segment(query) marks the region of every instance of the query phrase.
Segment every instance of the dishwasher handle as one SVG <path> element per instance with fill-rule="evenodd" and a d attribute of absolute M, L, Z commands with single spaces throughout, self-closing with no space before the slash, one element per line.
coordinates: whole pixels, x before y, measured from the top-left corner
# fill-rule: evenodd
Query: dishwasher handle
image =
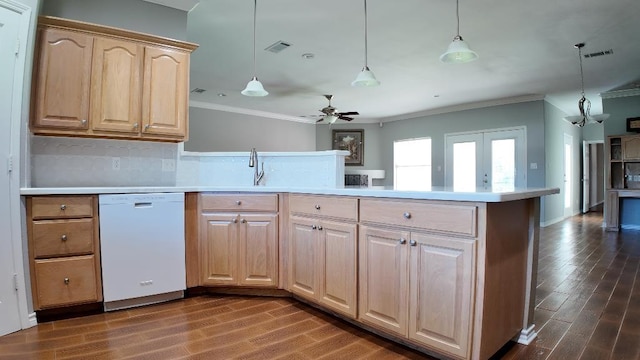
<path fill-rule="evenodd" d="M 134 204 L 134 208 L 149 208 L 153 207 L 153 203 L 151 202 L 135 202 Z"/>

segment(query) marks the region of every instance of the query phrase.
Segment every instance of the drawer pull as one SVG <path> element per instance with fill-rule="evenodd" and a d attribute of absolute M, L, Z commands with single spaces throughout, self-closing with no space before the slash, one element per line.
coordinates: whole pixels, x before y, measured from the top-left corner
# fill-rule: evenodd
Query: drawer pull
<path fill-rule="evenodd" d="M 239 200 L 237 200 L 236 203 L 237 205 L 241 205 L 243 203 Z"/>
<path fill-rule="evenodd" d="M 64 281 L 65 285 L 68 285 L 70 281 L 70 279 L 68 278 L 64 278 Z"/>
<path fill-rule="evenodd" d="M 247 220 L 243 218 L 242 220 L 241 218 L 241 223 L 243 223 L 243 224 L 247 222 Z"/>
<path fill-rule="evenodd" d="M 407 212 L 406 212 L 403 214 L 404 218 L 409 219 L 411 218 L 411 213 Z"/>
<path fill-rule="evenodd" d="M 318 210 L 320 210 L 321 206 L 320 208 L 320 205 L 315 205 L 315 209 Z"/>
<path fill-rule="evenodd" d="M 317 227 L 316 225 L 312 225 L 311 227 L 314 231 L 315 229 L 316 231 Z"/>
<path fill-rule="evenodd" d="M 67 236 L 68 235 L 65 234 L 61 235 L 61 241 L 67 241 Z"/>
<path fill-rule="evenodd" d="M 60 205 L 60 209 L 63 211 L 66 210 L 67 206 L 65 204 L 61 204 L 63 205 Z"/>
<path fill-rule="evenodd" d="M 417 244 L 418 243 L 414 240 L 410 240 L 410 246 L 416 246 Z"/>
<path fill-rule="evenodd" d="M 399 244 L 403 245 L 406 244 L 407 240 L 404 238 L 402 238 L 399 240 Z"/>
<path fill-rule="evenodd" d="M 318 226 L 318 230 L 323 230 L 323 227 L 322 226 Z"/>
<path fill-rule="evenodd" d="M 233 223 L 237 223 L 238 219 L 237 221 L 237 218 L 233 218 L 232 221 Z"/>

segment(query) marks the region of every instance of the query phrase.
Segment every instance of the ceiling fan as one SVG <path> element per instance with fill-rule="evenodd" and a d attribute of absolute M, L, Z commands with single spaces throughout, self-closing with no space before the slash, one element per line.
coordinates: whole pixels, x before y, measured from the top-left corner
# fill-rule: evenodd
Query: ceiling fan
<path fill-rule="evenodd" d="M 329 102 L 328 106 L 327 106 L 320 110 L 318 110 L 324 114 L 320 119 L 316 121 L 316 123 L 323 122 L 323 121 L 329 124 L 333 124 L 337 119 L 348 121 L 354 120 L 351 116 L 355 115 L 359 115 L 359 113 L 354 111 L 348 112 L 336 112 L 336 108 L 331 105 L 331 101 L 334 95 L 324 95 Z"/>

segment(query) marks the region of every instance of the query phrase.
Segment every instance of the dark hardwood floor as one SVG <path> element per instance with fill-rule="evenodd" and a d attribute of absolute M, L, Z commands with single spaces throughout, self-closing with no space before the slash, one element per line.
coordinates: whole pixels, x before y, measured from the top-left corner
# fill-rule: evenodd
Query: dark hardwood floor
<path fill-rule="evenodd" d="M 212 295 L 205 295 L 157 305 L 44 323 L 0 338 L 0 359 L 226 359 L 230 358 L 253 359 L 433 359 L 425 355 L 385 340 L 292 299 Z M 590 213 L 541 229 L 536 316 L 538 338 L 530 345 L 509 344 L 494 359 L 601 359 L 624 360 L 640 359 L 640 284 L 636 283 L 640 254 L 640 232 L 632 231 L 609 233 L 602 231 L 602 213 Z"/>

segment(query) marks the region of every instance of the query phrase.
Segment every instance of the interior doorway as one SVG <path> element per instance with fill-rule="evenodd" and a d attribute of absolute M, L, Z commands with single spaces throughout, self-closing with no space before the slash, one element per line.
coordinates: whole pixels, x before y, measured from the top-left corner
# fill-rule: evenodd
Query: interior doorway
<path fill-rule="evenodd" d="M 596 211 L 601 212 L 604 201 L 604 190 L 605 186 L 604 181 L 604 141 L 583 141 L 582 174 L 582 212 L 585 213 L 592 211 Z"/>

